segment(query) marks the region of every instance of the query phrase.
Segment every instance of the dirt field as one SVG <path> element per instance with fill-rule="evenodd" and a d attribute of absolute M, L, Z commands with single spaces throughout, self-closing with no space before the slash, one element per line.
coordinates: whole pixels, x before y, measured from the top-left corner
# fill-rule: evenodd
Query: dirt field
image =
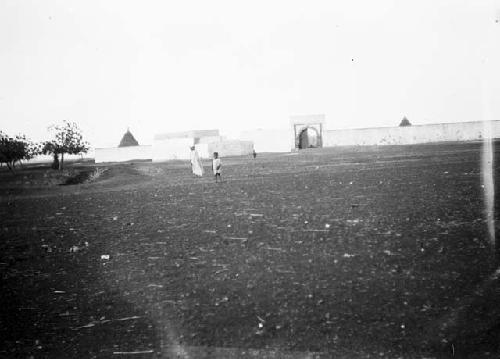
<path fill-rule="evenodd" d="M 207 161 L 205 178 L 192 178 L 187 163 L 102 165 L 97 173 L 93 164 L 73 165 L 66 174 L 55 174 L 45 168 L 25 168 L 14 177 L 2 168 L 0 172 L 0 206 L 1 336 L 0 358 L 105 358 L 112 357 L 157 358 L 385 358 L 498 357 L 500 350 L 500 293 L 497 276 L 486 279 L 495 271 L 494 254 L 488 243 L 480 174 L 480 145 L 475 143 L 396 147 L 307 150 L 298 154 L 260 155 L 256 158 L 222 158 L 224 184 L 214 184 Z M 71 178 L 79 180 L 94 179 L 82 184 L 57 186 Z"/>

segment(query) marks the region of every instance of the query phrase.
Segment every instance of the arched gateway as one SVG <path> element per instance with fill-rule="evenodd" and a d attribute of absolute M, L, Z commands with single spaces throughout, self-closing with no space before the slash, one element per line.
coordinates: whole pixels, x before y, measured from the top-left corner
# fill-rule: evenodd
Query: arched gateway
<path fill-rule="evenodd" d="M 321 137 L 317 130 L 313 127 L 306 127 L 300 132 L 299 137 L 299 144 L 298 149 L 315 148 L 320 147 L 321 141 Z"/>
<path fill-rule="evenodd" d="M 293 127 L 294 145 L 295 149 L 301 149 L 322 147 L 323 143 L 323 131 L 325 119 L 325 115 L 309 115 L 305 116 L 291 116 L 290 122 Z"/>

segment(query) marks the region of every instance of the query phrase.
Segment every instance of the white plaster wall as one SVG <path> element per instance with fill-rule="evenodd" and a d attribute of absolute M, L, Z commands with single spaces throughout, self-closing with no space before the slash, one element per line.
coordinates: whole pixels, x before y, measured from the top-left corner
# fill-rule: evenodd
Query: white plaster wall
<path fill-rule="evenodd" d="M 290 135 L 291 129 L 271 129 L 269 130 L 260 129 L 256 130 L 243 131 L 240 135 L 240 139 L 253 142 L 256 153 L 269 152 L 290 152 L 294 146 L 292 140 L 294 134 Z"/>
<path fill-rule="evenodd" d="M 209 151 L 209 145 L 206 143 L 195 144 L 195 149 L 200 157 L 204 159 L 210 159 L 211 157 L 211 155 Z"/>
<path fill-rule="evenodd" d="M 112 162 L 121 162 L 135 160 L 151 160 L 152 156 L 152 146 L 145 145 L 141 146 L 130 146 L 126 147 L 104 148 L 95 148 L 95 163 Z"/>
<path fill-rule="evenodd" d="M 209 136 L 205 137 L 200 137 L 199 139 L 199 143 L 202 144 L 208 144 L 208 143 L 221 141 L 224 139 L 220 136 Z"/>
<path fill-rule="evenodd" d="M 208 144 L 208 150 L 211 157 L 214 152 L 218 152 L 220 157 L 248 155 L 252 153 L 254 148 L 252 141 L 228 140 L 213 142 Z"/>
<path fill-rule="evenodd" d="M 190 148 L 194 143 L 194 138 L 174 138 L 176 139 L 156 140 L 153 143 L 152 158 L 153 162 L 160 162 L 170 160 L 190 160 Z"/>
<path fill-rule="evenodd" d="M 465 122 L 463 123 L 448 123 L 424 125 L 417 125 L 405 127 L 397 127 L 354 129 L 325 131 L 323 137 L 323 142 L 324 146 L 363 145 L 400 145 L 449 141 L 465 141 L 478 140 L 485 137 L 484 126 L 483 122 Z M 492 131 L 492 137 L 496 138 L 500 137 L 500 121 L 491 121 Z"/>

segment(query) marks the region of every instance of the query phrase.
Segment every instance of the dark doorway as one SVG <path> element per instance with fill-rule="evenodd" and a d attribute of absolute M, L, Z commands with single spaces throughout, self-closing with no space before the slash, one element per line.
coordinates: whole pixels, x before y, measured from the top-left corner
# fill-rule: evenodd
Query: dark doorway
<path fill-rule="evenodd" d="M 319 135 L 316 129 L 311 127 L 307 127 L 300 132 L 299 139 L 299 149 L 314 148 L 319 147 L 320 145 L 319 139 Z"/>

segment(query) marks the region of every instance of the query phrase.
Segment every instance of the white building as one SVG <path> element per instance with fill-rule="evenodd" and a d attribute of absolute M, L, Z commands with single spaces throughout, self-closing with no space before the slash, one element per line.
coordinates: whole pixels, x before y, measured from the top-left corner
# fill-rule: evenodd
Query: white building
<path fill-rule="evenodd" d="M 199 154 L 203 158 L 211 158 L 214 151 L 218 152 L 220 157 L 224 157 L 248 155 L 254 151 L 253 142 L 230 139 L 220 136 L 219 130 L 196 130 L 191 131 L 172 133 L 158 134 L 154 136 L 153 144 L 144 146 L 131 146 L 111 148 L 96 148 L 95 159 L 95 163 L 110 162 L 119 162 L 145 160 L 150 160 L 154 162 L 159 162 L 171 160 L 188 160 L 190 157 L 190 148 L 194 145 Z"/>

